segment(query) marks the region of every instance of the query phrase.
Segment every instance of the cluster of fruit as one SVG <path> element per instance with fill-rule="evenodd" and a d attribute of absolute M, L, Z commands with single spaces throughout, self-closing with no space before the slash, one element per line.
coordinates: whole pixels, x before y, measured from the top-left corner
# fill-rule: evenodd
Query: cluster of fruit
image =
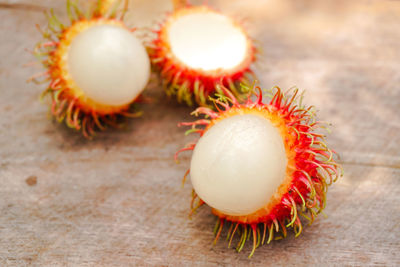
<path fill-rule="evenodd" d="M 229 225 L 228 238 L 231 242 L 237 232 L 241 236 L 236 248 L 239 252 L 251 236 L 254 244 L 250 257 L 259 245 L 286 236 L 286 228 L 291 227 L 298 236 L 302 229 L 301 216 L 312 222 L 325 206 L 327 187 L 340 176 L 340 166 L 334 161 L 335 153 L 325 145 L 324 136 L 318 130 L 323 125 L 315 119 L 314 108 L 301 105 L 302 96 L 297 89 L 283 92 L 277 87 L 265 93 L 252 83 L 252 63 L 256 60 L 257 50 L 240 23 L 206 5 L 194 6 L 188 5 L 180 6 L 147 35 L 155 36 L 149 41 L 143 41 L 135 35 L 136 29 L 128 27 L 123 21 L 129 2 L 114 0 L 98 0 L 93 3 L 89 12 L 83 12 L 78 2 L 67 0 L 69 22 L 66 26 L 50 11 L 48 28 L 40 30 L 44 38 L 35 48 L 35 54 L 46 68 L 45 72 L 33 77 L 34 81 L 49 84 L 42 95 L 51 97 L 51 112 L 58 121 L 65 122 L 68 127 L 81 131 L 85 137 L 92 138 L 95 132 L 117 124 L 120 117 L 134 117 L 142 115 L 137 105 L 149 80 L 151 69 L 157 74 L 168 96 L 176 96 L 178 102 L 199 106 L 192 114 L 205 116 L 193 122 L 181 123 L 190 127 L 188 133 L 198 133 L 200 138 L 180 151 L 193 150 L 191 165 L 185 177 L 190 174 L 193 186 L 192 212 L 206 202 L 218 218 L 215 232 L 217 241 L 225 224 Z M 263 101 L 263 94 L 269 95 L 269 101 Z"/>

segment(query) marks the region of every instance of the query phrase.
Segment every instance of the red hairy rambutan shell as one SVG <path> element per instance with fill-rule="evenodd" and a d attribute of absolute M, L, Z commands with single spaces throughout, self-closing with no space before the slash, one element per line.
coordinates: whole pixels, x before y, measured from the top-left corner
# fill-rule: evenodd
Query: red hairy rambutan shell
<path fill-rule="evenodd" d="M 238 99 L 244 95 L 243 88 L 239 84 L 248 84 L 248 79 L 252 74 L 251 65 L 255 60 L 256 49 L 253 43 L 241 25 L 233 19 L 214 10 L 207 6 L 187 6 L 179 8 L 167 16 L 164 22 L 159 25 L 159 29 L 153 31 L 158 35 L 148 46 L 149 55 L 154 68 L 159 74 L 163 81 L 163 85 L 168 96 L 176 96 L 179 103 L 183 101 L 190 106 L 194 103 L 201 106 L 208 106 L 210 103 L 208 98 L 216 93 L 224 93 L 216 87 L 217 82 L 225 85 Z"/>
<path fill-rule="evenodd" d="M 35 47 L 34 53 L 46 69 L 44 73 L 33 76 L 30 80 L 41 84 L 45 83 L 49 84 L 41 97 L 49 95 L 52 101 L 51 108 L 52 115 L 60 122 L 65 122 L 68 127 L 81 131 L 85 137 L 90 138 L 94 135 L 95 130 L 104 130 L 107 126 L 120 127 L 118 117 L 136 117 L 142 114 L 134 105 L 138 100 L 149 78 L 150 68 L 150 63 L 146 50 L 142 44 L 133 34 L 134 29 L 128 29 L 122 21 L 127 7 L 127 0 L 124 6 L 120 5 L 122 1 L 116 0 L 100 0 L 89 2 L 89 11 L 85 13 L 77 6 L 77 2 L 67 1 L 67 10 L 69 18 L 69 26 L 63 25 L 51 10 L 48 16 L 48 26 L 46 30 L 39 29 L 45 39 Z"/>
<path fill-rule="evenodd" d="M 315 120 L 315 112 L 313 107 L 305 107 L 301 105 L 302 94 L 300 97 L 297 88 L 284 93 L 277 86 L 268 93 L 271 99 L 263 102 L 263 94 L 261 89 L 257 87 L 243 104 L 240 104 L 232 93 L 221 85 L 224 94 L 213 100 L 217 111 L 201 106 L 192 113 L 196 116 L 203 114 L 206 118 L 179 124 L 192 127 L 187 133 L 197 132 L 201 137 L 197 141 L 180 150 L 176 155 L 183 151 L 193 150 L 191 168 L 186 172 L 184 180 L 190 174 L 193 186 L 192 213 L 205 203 L 212 207 L 212 212 L 218 217 L 215 233 L 217 242 L 225 225 L 229 226 L 228 235 L 229 247 L 236 233 L 241 234 L 236 249 L 241 252 L 246 241 L 252 236 L 253 248 L 249 257 L 251 257 L 258 246 L 272 240 L 286 237 L 287 228 L 293 228 L 296 237 L 302 232 L 302 225 L 300 215 L 311 223 L 314 219 L 325 207 L 327 189 L 341 174 L 341 168 L 334 160 L 336 153 L 325 145 L 324 135 L 318 132 L 318 129 L 324 128 L 324 124 Z M 263 140 L 256 139 L 263 135 Z M 275 185 L 274 189 L 267 185 Z"/>

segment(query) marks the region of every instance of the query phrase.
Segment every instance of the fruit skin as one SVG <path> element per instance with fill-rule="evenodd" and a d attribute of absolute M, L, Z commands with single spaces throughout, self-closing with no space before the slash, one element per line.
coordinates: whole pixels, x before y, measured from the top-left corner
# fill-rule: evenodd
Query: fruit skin
<path fill-rule="evenodd" d="M 227 87 L 236 97 L 240 99 L 248 93 L 239 84 L 249 85 L 249 79 L 254 79 L 254 74 L 251 68 L 251 64 L 256 60 L 256 55 L 258 51 L 250 38 L 239 24 L 235 22 L 236 27 L 240 28 L 246 37 L 248 45 L 248 54 L 243 62 L 235 68 L 225 71 L 206 71 L 199 69 L 189 68 L 173 55 L 168 40 L 168 27 L 178 16 L 199 12 L 218 12 L 205 5 L 193 7 L 189 5 L 176 10 L 171 14 L 169 14 L 165 21 L 159 25 L 159 29 L 153 31 L 157 36 L 148 45 L 148 50 L 154 70 L 158 73 L 162 80 L 163 86 L 168 96 L 176 96 L 179 103 L 184 102 L 191 107 L 194 101 L 199 106 L 211 107 L 209 97 L 217 93 L 224 94 L 216 85 L 220 83 Z"/>
<path fill-rule="evenodd" d="M 86 138 L 91 139 L 95 134 L 95 130 L 104 130 L 109 126 L 119 128 L 121 125 L 119 117 L 129 117 L 134 118 L 139 116 L 143 113 L 135 107 L 136 103 L 140 101 L 140 96 L 130 104 L 117 107 L 97 103 L 84 96 L 83 92 L 74 84 L 67 70 L 66 55 L 72 40 L 81 32 L 93 26 L 102 25 L 110 25 L 124 28 L 132 32 L 136 29 L 128 29 L 122 22 L 125 11 L 118 8 L 121 1 L 111 0 L 100 0 L 90 3 L 90 9 L 88 13 L 84 14 L 77 5 L 77 3 L 67 0 L 67 11 L 70 25 L 66 26 L 59 21 L 52 10 L 47 14 L 48 22 L 48 27 L 44 30 L 37 26 L 42 35 L 44 40 L 40 42 L 36 45 L 33 53 L 38 60 L 44 67 L 46 71 L 33 76 L 27 81 L 32 81 L 38 84 L 48 83 L 48 85 L 41 95 L 41 100 L 48 95 L 51 97 L 51 113 L 59 123 L 65 122 L 68 127 L 80 131 Z"/>
<path fill-rule="evenodd" d="M 181 123 L 180 126 L 191 126 L 187 134 L 195 132 L 199 134 L 201 138 L 207 130 L 220 121 L 233 115 L 252 114 L 263 116 L 271 121 L 273 125 L 277 127 L 284 141 L 288 161 L 285 180 L 279 187 L 267 206 L 252 214 L 244 216 L 229 216 L 215 209 L 211 210 L 218 218 L 214 232 L 216 236 L 215 242 L 219 239 L 224 225 L 230 224 L 227 237 L 230 247 L 235 233 L 240 231 L 240 240 L 236 247 L 237 251 L 241 251 L 246 241 L 252 236 L 253 240 L 253 248 L 249 256 L 253 255 L 255 250 L 260 244 L 269 243 L 274 239 L 280 239 L 287 236 L 287 228 L 292 227 L 296 237 L 300 235 L 302 228 L 302 224 L 300 220 L 300 215 L 311 223 L 324 208 L 326 203 L 326 195 L 328 187 L 342 175 L 341 166 L 333 159 L 338 156 L 335 151 L 329 149 L 325 143 L 324 135 L 315 131 L 325 127 L 325 123 L 315 120 L 315 112 L 313 107 L 303 107 L 302 102 L 303 95 L 299 95 L 299 89 L 292 89 L 283 93 L 280 88 L 276 87 L 269 91 L 270 98 L 267 103 L 263 103 L 263 92 L 259 87 L 255 87 L 245 103 L 240 104 L 235 97 L 227 88 L 220 86 L 224 93 L 213 100 L 217 112 L 201 106 L 191 114 L 197 116 L 204 114 L 205 118 L 190 122 Z M 201 206 L 205 204 L 193 189 L 191 206 L 192 214 Z M 180 152 L 194 149 L 197 143 L 191 143 L 176 153 L 175 160 Z M 191 171 L 189 169 L 184 176 L 184 182 Z M 251 99 L 255 94 L 256 100 Z"/>

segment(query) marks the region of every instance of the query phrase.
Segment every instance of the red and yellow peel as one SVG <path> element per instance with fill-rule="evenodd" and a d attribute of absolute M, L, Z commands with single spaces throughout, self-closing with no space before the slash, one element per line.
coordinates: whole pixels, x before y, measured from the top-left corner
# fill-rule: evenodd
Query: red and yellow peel
<path fill-rule="evenodd" d="M 196 116 L 204 114 L 205 118 L 193 122 L 181 123 L 182 126 L 191 126 L 187 133 L 197 132 L 202 137 L 207 130 L 220 121 L 231 116 L 243 114 L 251 114 L 267 118 L 279 131 L 284 141 L 285 149 L 288 161 L 284 182 L 279 186 L 267 205 L 263 208 L 251 214 L 244 216 L 229 216 L 215 209 L 211 210 L 218 218 L 214 232 L 216 236 L 215 242 L 219 239 L 224 226 L 229 225 L 227 238 L 230 247 L 235 234 L 239 233 L 240 239 L 236 247 L 237 251 L 241 251 L 246 241 L 252 236 L 253 242 L 253 248 L 249 257 L 253 255 L 256 248 L 266 242 L 270 243 L 273 239 L 280 239 L 286 237 L 288 228 L 293 228 L 296 238 L 301 232 L 303 227 L 300 219 L 300 215 L 311 223 L 315 218 L 325 208 L 327 188 L 341 175 L 341 168 L 334 160 L 336 153 L 326 146 L 323 135 L 315 131 L 325 127 L 324 123 L 316 121 L 313 107 L 303 107 L 301 103 L 302 96 L 299 97 L 298 89 L 284 93 L 279 87 L 274 87 L 271 92 L 271 98 L 267 103 L 263 103 L 263 97 L 262 90 L 257 87 L 258 93 L 253 91 L 257 98 L 253 101 L 250 96 L 244 104 L 240 104 L 232 93 L 224 87 L 220 87 L 224 94 L 213 100 L 216 108 L 217 112 L 205 107 L 198 108 L 192 114 Z M 191 204 L 192 213 L 205 203 L 194 192 Z M 177 152 L 176 159 L 180 152 L 194 149 L 197 143 L 193 143 Z M 185 173 L 184 182 L 189 174 L 190 170 Z"/>
<path fill-rule="evenodd" d="M 51 107 L 51 114 L 60 122 L 65 122 L 68 127 L 81 131 L 85 137 L 90 138 L 94 135 L 96 129 L 103 130 L 108 126 L 119 127 L 118 120 L 118 116 L 135 117 L 141 116 L 141 112 L 136 110 L 132 104 L 117 107 L 105 105 L 96 102 L 85 96 L 81 89 L 76 85 L 67 68 L 67 53 L 71 43 L 77 35 L 91 27 L 99 25 L 112 25 L 126 28 L 122 21 L 124 12 L 118 11 L 119 1 L 107 1 L 100 0 L 93 4 L 91 9 L 86 15 L 79 8 L 76 2 L 72 2 L 67 0 L 67 10 L 70 22 L 70 26 L 66 26 L 59 21 L 52 11 L 48 15 L 48 28 L 44 30 L 37 26 L 44 39 L 44 40 L 35 46 L 34 54 L 40 61 L 46 70 L 44 73 L 37 74 L 30 78 L 30 81 L 41 84 L 46 83 L 49 85 L 42 94 L 42 98 L 50 94 L 52 102 Z M 133 32 L 134 29 L 127 29 Z"/>
<path fill-rule="evenodd" d="M 209 71 L 201 69 L 191 68 L 178 59 L 173 53 L 170 46 L 168 35 L 168 31 L 171 25 L 174 21 L 182 16 L 190 14 L 213 12 L 219 13 L 206 5 L 200 6 L 191 6 L 187 4 L 185 7 L 178 8 L 171 14 L 167 18 L 164 22 L 159 25 L 159 29 L 154 31 L 157 37 L 148 45 L 149 54 L 154 68 L 159 74 L 163 81 L 163 86 L 168 96 L 176 96 L 179 103 L 183 101 L 191 107 L 194 101 L 197 105 L 204 106 L 210 106 L 209 97 L 217 93 L 223 94 L 223 91 L 219 90 L 216 85 L 221 83 L 228 88 L 234 94 L 236 98 L 241 98 L 249 92 L 243 91 L 244 87 L 239 86 L 239 84 L 249 85 L 249 78 L 255 75 L 251 69 L 251 65 L 256 59 L 257 50 L 253 44 L 253 42 L 240 24 L 233 21 L 234 25 L 246 36 L 247 42 L 247 53 L 245 58 L 240 65 L 230 69 L 222 69 Z"/>

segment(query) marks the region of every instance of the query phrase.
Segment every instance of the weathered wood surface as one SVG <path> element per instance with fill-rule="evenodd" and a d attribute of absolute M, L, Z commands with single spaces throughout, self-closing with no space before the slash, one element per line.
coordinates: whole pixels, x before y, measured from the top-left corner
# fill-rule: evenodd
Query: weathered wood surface
<path fill-rule="evenodd" d="M 183 155 L 180 166 L 173 163 L 173 153 L 192 138 L 183 136 L 183 130 L 176 127 L 177 122 L 189 119 L 190 108 L 180 106 L 165 97 L 155 82 L 151 84 L 147 93 L 155 99 L 154 103 L 144 106 L 145 114 L 142 118 L 131 121 L 123 131 L 111 130 L 100 134 L 91 143 L 47 118 L 47 107 L 37 100 L 42 87 L 24 82 L 35 70 L 21 66 L 33 58 L 24 50 L 32 47 L 39 37 L 34 27 L 35 23 L 44 24 L 43 7 L 54 7 L 60 15 L 63 11 L 63 1 L 35 0 L 2 0 L 0 4 L 0 112 L 0 266 L 64 266 L 201 265 L 320 266 L 400 266 L 400 1 L 259 1 L 210 1 L 210 5 L 219 6 L 221 10 L 247 18 L 246 24 L 253 36 L 257 37 L 264 52 L 257 70 L 261 83 L 265 87 L 276 85 L 286 88 L 296 85 L 307 90 L 306 101 L 317 106 L 320 117 L 333 123 L 333 132 L 328 141 L 342 156 L 345 176 L 329 189 L 326 219 L 322 216 L 311 226 L 306 227 L 299 238 L 289 237 L 258 249 L 252 259 L 248 259 L 250 244 L 239 255 L 222 240 L 212 247 L 214 219 L 206 207 L 191 220 L 187 216 L 191 189 L 189 184 L 181 188 L 181 178 L 189 162 L 189 154 Z"/>

